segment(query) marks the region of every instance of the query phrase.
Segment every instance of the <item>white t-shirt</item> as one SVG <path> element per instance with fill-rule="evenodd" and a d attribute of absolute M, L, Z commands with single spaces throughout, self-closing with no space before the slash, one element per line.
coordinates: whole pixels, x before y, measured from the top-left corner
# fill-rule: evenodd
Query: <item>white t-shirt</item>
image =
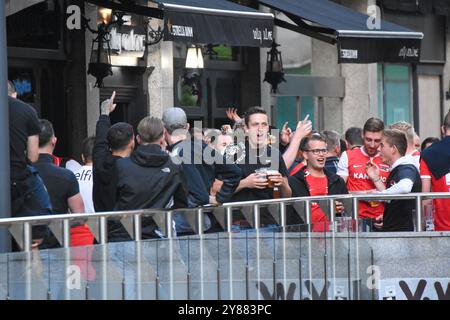
<path fill-rule="evenodd" d="M 76 160 L 71 159 L 67 161 L 65 165 L 66 168 L 73 172 L 75 172 L 81 169 L 82 167 L 83 166 L 76 161 Z"/>
<path fill-rule="evenodd" d="M 92 166 L 83 166 L 74 172 L 76 179 L 78 180 L 80 192 L 85 206 L 85 213 L 95 213 L 92 197 L 93 183 L 93 170 Z"/>

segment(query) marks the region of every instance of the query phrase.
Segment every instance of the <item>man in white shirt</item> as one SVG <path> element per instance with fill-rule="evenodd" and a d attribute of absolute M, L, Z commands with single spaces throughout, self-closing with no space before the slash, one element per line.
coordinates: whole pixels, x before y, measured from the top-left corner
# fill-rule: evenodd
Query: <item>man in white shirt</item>
<path fill-rule="evenodd" d="M 83 140 L 82 147 L 82 155 L 81 155 L 84 165 L 78 169 L 73 171 L 78 181 L 79 185 L 80 192 L 84 202 L 85 208 L 86 213 L 94 213 L 95 211 L 92 198 L 93 182 L 93 168 L 92 153 L 95 140 L 95 137 L 89 137 Z"/>
<path fill-rule="evenodd" d="M 386 184 L 381 181 L 380 171 L 378 166 L 372 162 L 367 163 L 365 169 L 379 192 L 386 194 L 406 194 L 412 192 L 420 192 L 421 188 L 421 182 L 419 172 L 411 156 L 406 155 L 407 147 L 407 138 L 403 131 L 396 129 L 389 129 L 384 131 L 380 146 L 380 150 L 383 162 L 391 166 L 391 171 L 387 180 Z M 385 205 L 384 215 L 377 217 L 375 227 L 387 231 L 414 231 L 413 216 L 413 211 L 415 208 L 415 200 L 397 200 L 393 199 Z"/>

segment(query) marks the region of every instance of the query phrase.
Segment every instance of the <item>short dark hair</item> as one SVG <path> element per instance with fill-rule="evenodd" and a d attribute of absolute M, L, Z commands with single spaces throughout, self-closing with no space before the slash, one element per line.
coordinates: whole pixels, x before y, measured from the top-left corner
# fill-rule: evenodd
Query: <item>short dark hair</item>
<path fill-rule="evenodd" d="M 341 137 L 340 142 L 341 153 L 345 152 L 347 149 L 347 145 L 344 139 L 343 140 Z"/>
<path fill-rule="evenodd" d="M 133 128 L 130 124 L 123 122 L 118 122 L 110 127 L 107 133 L 107 139 L 109 146 L 112 151 L 119 151 L 124 149 L 130 142 L 134 136 L 134 132 Z"/>
<path fill-rule="evenodd" d="M 427 137 L 426 140 L 425 138 L 421 144 L 421 150 L 422 152 L 425 148 L 426 150 L 426 145 L 431 143 L 431 144 L 435 142 L 439 141 L 439 138 L 435 137 Z"/>
<path fill-rule="evenodd" d="M 362 129 L 358 127 L 351 127 L 347 129 L 345 133 L 345 140 L 350 144 L 353 146 L 362 146 L 363 144 L 362 133 Z"/>
<path fill-rule="evenodd" d="M 325 138 L 327 145 L 327 149 L 329 152 L 333 150 L 337 147 L 339 146 L 340 148 L 340 137 L 339 133 L 333 130 L 323 130 L 321 133 L 321 135 Z"/>
<path fill-rule="evenodd" d="M 446 130 L 450 130 L 450 108 L 449 110 L 444 118 L 443 126 L 444 126 Z"/>
<path fill-rule="evenodd" d="M 406 135 L 403 131 L 396 129 L 387 129 L 383 131 L 383 136 L 385 136 L 388 144 L 389 144 L 396 147 L 401 155 L 402 156 L 406 155 L 407 145 L 407 140 Z"/>
<path fill-rule="evenodd" d="M 82 154 L 85 160 L 85 162 L 90 162 L 92 161 L 93 147 L 94 149 L 95 139 L 94 135 L 89 137 L 85 138 L 82 143 Z"/>
<path fill-rule="evenodd" d="M 254 106 L 247 110 L 244 117 L 245 124 L 248 126 L 250 116 L 254 114 L 263 114 L 267 115 L 267 112 L 262 108 L 258 106 Z"/>
<path fill-rule="evenodd" d="M 307 136 L 303 138 L 300 144 L 301 148 L 301 151 L 305 151 L 309 150 L 310 147 L 309 144 L 311 141 L 320 141 L 325 143 L 325 144 L 327 143 L 326 139 L 322 134 L 318 133 L 314 133 L 312 134 Z"/>
<path fill-rule="evenodd" d="M 382 120 L 378 118 L 374 117 L 372 117 L 368 119 L 364 125 L 363 129 L 363 133 L 368 132 L 379 132 L 384 130 L 384 124 Z"/>
<path fill-rule="evenodd" d="M 47 145 L 55 135 L 52 123 L 46 119 L 39 119 L 41 131 L 39 135 L 39 147 L 43 147 Z"/>
<path fill-rule="evenodd" d="M 137 128 L 138 133 L 141 138 L 142 142 L 147 143 L 153 143 L 159 140 L 164 134 L 164 125 L 161 119 L 154 117 L 147 116 L 140 121 Z"/>

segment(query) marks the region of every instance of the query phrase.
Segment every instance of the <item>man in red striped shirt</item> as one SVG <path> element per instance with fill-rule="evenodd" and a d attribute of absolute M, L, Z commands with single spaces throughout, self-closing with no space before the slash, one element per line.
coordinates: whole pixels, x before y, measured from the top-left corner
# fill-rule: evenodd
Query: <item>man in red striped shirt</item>
<path fill-rule="evenodd" d="M 363 128 L 363 147 L 345 151 L 341 156 L 338 166 L 337 174 L 341 176 L 346 182 L 349 193 L 369 193 L 376 190 L 375 185 L 367 174 L 365 168 L 367 163 L 371 162 L 377 165 L 380 169 L 380 179 L 385 184 L 389 173 L 389 166 L 382 162 L 381 156 L 379 152 L 379 148 L 381 141 L 384 128 L 384 122 L 377 118 L 369 118 L 366 122 Z M 375 201 L 359 201 L 359 218 L 375 219 L 384 213 L 384 207 L 383 203 Z"/>

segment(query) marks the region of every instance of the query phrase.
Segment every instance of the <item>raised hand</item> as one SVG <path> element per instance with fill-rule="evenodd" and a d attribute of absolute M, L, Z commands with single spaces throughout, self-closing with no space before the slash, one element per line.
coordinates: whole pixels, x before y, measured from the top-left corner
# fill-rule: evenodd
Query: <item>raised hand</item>
<path fill-rule="evenodd" d="M 116 95 L 116 93 L 114 90 L 110 98 L 106 100 L 101 103 L 101 114 L 104 115 L 108 115 L 115 110 L 116 106 L 116 104 L 114 104 L 114 100 Z"/>
<path fill-rule="evenodd" d="M 289 144 L 293 134 L 291 129 L 288 126 L 288 122 L 285 122 L 285 123 L 282 128 L 281 133 L 281 144 L 285 146 Z"/>
<path fill-rule="evenodd" d="M 238 122 L 242 120 L 237 113 L 237 109 L 235 108 L 227 108 L 226 111 L 227 118 L 235 122 Z"/>
<path fill-rule="evenodd" d="M 294 134 L 299 137 L 302 138 L 310 134 L 312 130 L 312 123 L 309 119 L 309 114 L 303 119 L 305 120 L 301 121 L 298 122 L 296 130 Z"/>

